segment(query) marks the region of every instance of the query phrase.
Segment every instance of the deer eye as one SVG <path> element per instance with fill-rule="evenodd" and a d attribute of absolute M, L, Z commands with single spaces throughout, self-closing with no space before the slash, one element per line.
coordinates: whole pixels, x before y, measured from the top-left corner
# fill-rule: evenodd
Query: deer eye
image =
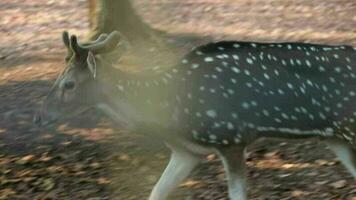
<path fill-rule="evenodd" d="M 75 85 L 75 82 L 73 81 L 67 81 L 64 83 L 64 87 L 67 91 L 68 90 L 74 89 Z"/>

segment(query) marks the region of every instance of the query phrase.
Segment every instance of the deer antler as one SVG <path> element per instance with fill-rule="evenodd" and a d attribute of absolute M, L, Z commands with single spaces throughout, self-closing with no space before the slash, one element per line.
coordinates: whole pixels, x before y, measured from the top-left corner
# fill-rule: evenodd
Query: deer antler
<path fill-rule="evenodd" d="M 84 46 L 92 45 L 96 43 L 98 43 L 104 41 L 108 36 L 108 34 L 104 33 L 102 33 L 102 35 L 101 33 L 95 41 L 91 41 L 81 44 L 81 46 L 86 47 Z"/>
<path fill-rule="evenodd" d="M 67 31 L 64 31 L 62 34 L 62 38 L 64 43 L 67 48 L 69 48 L 70 43 L 69 34 Z"/>
<path fill-rule="evenodd" d="M 70 42 L 69 33 L 66 31 L 65 30 L 62 34 L 62 39 L 64 44 L 67 48 L 67 56 L 65 58 L 66 62 L 67 61 L 72 57 L 73 53 L 70 48 Z"/>
<path fill-rule="evenodd" d="M 73 54 L 73 52 L 70 46 L 71 42 L 70 43 L 70 39 L 71 41 L 69 33 L 66 31 L 65 30 L 62 34 L 62 38 L 63 42 L 67 48 L 68 49 L 68 53 L 65 59 L 66 59 L 67 62 L 72 56 Z M 81 47 L 82 45 L 85 49 L 86 46 L 95 45 L 93 44 L 98 43 L 104 41 L 108 36 L 107 34 L 103 33 L 97 39 L 97 40 L 85 43 L 80 45 Z"/>
<path fill-rule="evenodd" d="M 74 53 L 76 56 L 87 55 L 87 50 L 86 50 L 79 45 L 77 40 L 77 36 L 76 35 L 72 35 L 70 38 L 70 48 Z"/>
<path fill-rule="evenodd" d="M 81 55 L 86 54 L 87 51 L 90 51 L 95 54 L 106 53 L 111 51 L 116 47 L 119 42 L 121 37 L 119 33 L 120 32 L 115 31 L 110 34 L 110 35 L 106 34 L 102 34 L 94 41 L 81 44 L 78 43 L 77 36 L 75 35 L 70 36 L 68 32 L 64 31 L 62 35 L 63 42 L 67 48 L 68 50 L 68 55 L 66 56 L 66 60 L 68 60 L 75 52 L 77 55 Z"/>
<path fill-rule="evenodd" d="M 100 35 L 96 41 L 92 43 L 83 45 L 81 45 L 81 47 L 94 53 L 95 54 L 106 53 L 112 51 L 118 44 L 121 38 L 121 37 L 119 33 L 120 32 L 114 31 L 108 35 L 104 34 Z"/>

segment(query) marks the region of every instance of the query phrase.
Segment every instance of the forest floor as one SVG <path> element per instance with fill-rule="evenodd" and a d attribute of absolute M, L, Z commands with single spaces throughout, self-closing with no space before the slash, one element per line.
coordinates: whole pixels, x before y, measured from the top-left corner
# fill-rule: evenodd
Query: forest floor
<path fill-rule="evenodd" d="M 83 37 L 88 30 L 86 1 L 1 0 L 0 7 L 0 199 L 54 199 L 67 200 L 78 199 L 99 200 L 103 199 L 126 200 L 146 199 L 167 162 L 169 153 L 163 144 L 150 138 L 116 129 L 104 118 L 93 111 L 60 125 L 54 130 L 37 129 L 32 123 L 33 115 L 64 65 L 65 49 L 61 41 L 61 33 L 64 29 Z M 268 1 L 258 0 L 135 0 L 135 6 L 144 19 L 153 26 L 174 34 L 194 33 L 203 36 L 210 36 L 217 40 L 226 39 L 261 41 L 295 41 L 331 44 L 341 44 L 356 45 L 356 2 L 347 0 L 272 0 Z M 249 149 L 248 165 L 249 195 L 252 200 L 295 200 L 299 199 L 324 200 L 356 200 L 356 183 L 330 151 L 322 144 L 316 141 L 273 142 L 259 143 Z M 221 165 L 214 155 L 210 155 L 170 199 L 210 200 L 227 199 L 225 176 Z"/>

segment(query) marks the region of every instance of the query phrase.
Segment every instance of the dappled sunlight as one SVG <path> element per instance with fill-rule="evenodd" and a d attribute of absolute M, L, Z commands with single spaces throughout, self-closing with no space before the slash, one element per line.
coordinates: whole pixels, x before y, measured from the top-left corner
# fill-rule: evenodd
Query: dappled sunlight
<path fill-rule="evenodd" d="M 144 136 L 122 130 L 115 126 L 99 113 L 91 111 L 82 114 L 78 117 L 59 122 L 51 127 L 38 127 L 33 124 L 33 116 L 39 109 L 43 99 L 66 64 L 64 60 L 67 51 L 61 39 L 62 31 L 67 30 L 84 42 L 88 32 L 87 1 L 0 0 L 0 34 L 2 39 L 0 43 L 0 199 L 102 199 L 127 200 L 146 199 L 168 161 L 170 153 L 161 140 L 148 136 Z M 356 21 L 356 3 L 348 0 L 335 1 L 305 0 L 133 0 L 136 9 L 145 22 L 158 29 L 181 45 L 176 59 L 193 47 L 214 40 L 234 40 L 264 42 L 287 41 L 356 45 L 355 25 Z M 355 200 L 355 182 L 338 160 L 324 145 L 304 141 L 297 143 L 268 142 L 254 145 L 247 157 L 249 194 L 252 200 L 310 199 L 341 200 Z M 222 164 L 214 154 L 208 156 L 189 178 L 182 183 L 170 200 L 190 199 L 199 200 L 227 199 L 226 177 Z M 150 63 L 129 54 L 127 60 L 123 59 L 116 67 L 137 73 L 151 63 L 169 65 L 177 61 L 158 53 L 157 49 L 141 46 L 137 49 L 131 49 L 131 53 L 143 54 Z"/>
<path fill-rule="evenodd" d="M 328 166 L 333 166 L 337 164 L 340 164 L 339 161 L 329 160 L 331 161 L 323 160 L 316 160 L 315 162 L 311 163 L 305 163 L 301 162 L 295 163 L 290 163 L 286 162 L 286 160 L 279 159 L 277 160 L 260 160 L 253 162 L 249 162 L 249 166 L 259 169 L 271 169 L 284 170 L 291 171 L 307 169 L 317 169 L 322 168 Z"/>
<path fill-rule="evenodd" d="M 210 35 L 214 36 L 220 40 L 226 38 L 238 40 L 267 41 L 300 41 L 320 43 L 347 44 L 356 44 L 356 37 L 352 30 L 351 24 L 356 23 L 356 16 L 352 13 L 356 10 L 354 2 L 347 1 L 343 1 L 338 4 L 329 2 L 282 0 L 262 1 L 258 0 L 246 1 L 209 1 L 205 0 L 193 1 L 186 1 L 169 0 L 163 1 L 163 5 L 166 9 L 161 9 L 161 4 L 155 4 L 149 7 L 156 15 L 149 19 L 161 29 L 176 33 L 179 32 L 190 32 L 202 35 Z M 138 7 L 138 9 L 148 9 L 148 3 L 143 2 L 147 7 Z M 181 10 L 173 9 L 179 5 Z M 174 18 L 164 17 L 162 16 L 174 16 Z M 143 12 L 143 16 L 150 14 Z M 194 21 L 190 20 L 192 18 L 196 19 Z"/>
<path fill-rule="evenodd" d="M 261 169 L 270 169 L 289 170 L 300 170 L 310 168 L 317 168 L 321 166 L 317 164 L 305 163 L 287 163 L 283 160 L 262 160 L 260 161 L 256 161 L 258 162 L 251 164 L 250 162 L 250 166 L 255 167 Z"/>
<path fill-rule="evenodd" d="M 96 193 L 106 187 L 110 182 L 101 169 L 103 168 L 104 164 L 102 159 L 93 157 L 92 154 L 80 154 L 77 150 L 73 149 L 73 145 L 68 145 L 65 151 L 56 149 L 54 152 L 47 151 L 40 154 L 34 153 L 35 154 L 13 155 L 9 154 L 5 155 L 0 152 L 0 186 L 1 184 L 0 195 L 1 200 L 10 198 L 23 199 L 27 197 L 33 193 L 33 189 L 39 192 L 38 198 L 45 199 L 59 197 L 69 192 L 76 192 L 74 185 L 78 184 L 91 190 L 86 192 L 86 195 L 90 195 L 95 197 Z M 81 151 L 85 151 L 90 152 L 90 148 L 86 147 L 81 147 Z M 13 185 L 17 185 L 17 188 L 12 188 Z"/>
<path fill-rule="evenodd" d="M 109 139 L 113 137 L 113 134 L 119 134 L 114 129 L 106 127 L 100 127 L 100 125 L 96 128 L 80 128 L 72 127 L 67 124 L 62 124 L 57 127 L 57 131 L 62 132 L 60 133 L 78 136 L 82 137 L 85 139 L 99 142 L 105 140 L 111 140 Z"/>

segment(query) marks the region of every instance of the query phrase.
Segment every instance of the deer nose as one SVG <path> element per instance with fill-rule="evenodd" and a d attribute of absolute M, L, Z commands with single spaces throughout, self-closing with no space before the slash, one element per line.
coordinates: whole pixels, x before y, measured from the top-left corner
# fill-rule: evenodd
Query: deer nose
<path fill-rule="evenodd" d="M 40 114 L 38 113 L 36 114 L 35 115 L 33 119 L 33 123 L 37 125 L 39 128 L 41 126 L 42 118 Z"/>

